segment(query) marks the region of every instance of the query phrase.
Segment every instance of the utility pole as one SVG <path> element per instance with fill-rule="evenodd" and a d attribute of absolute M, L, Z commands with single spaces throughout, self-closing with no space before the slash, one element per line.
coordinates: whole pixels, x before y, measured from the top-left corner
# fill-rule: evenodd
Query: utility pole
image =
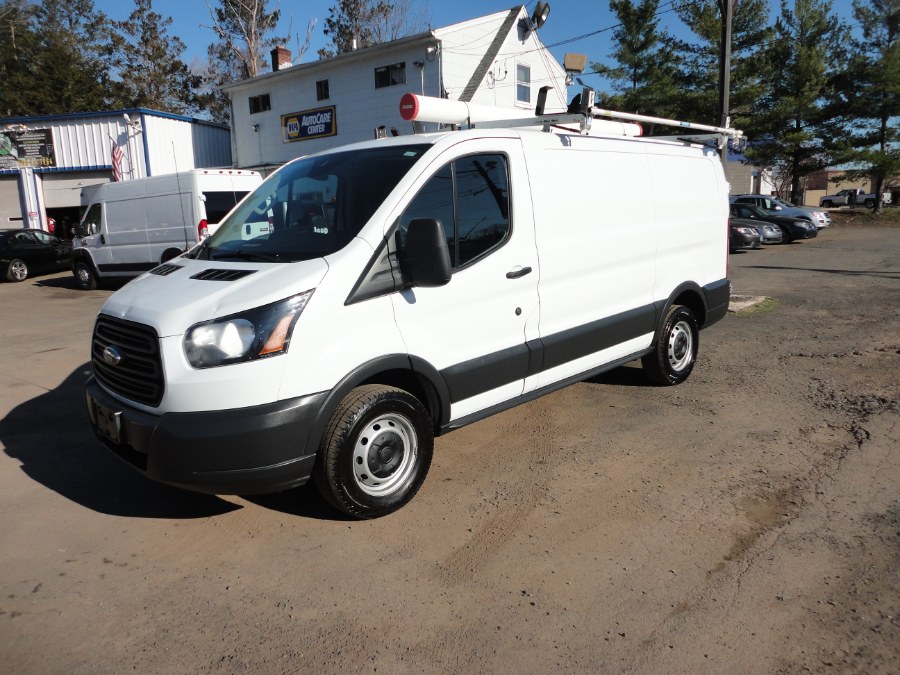
<path fill-rule="evenodd" d="M 733 10 L 737 0 L 717 0 L 722 18 L 719 63 L 719 127 L 729 127 L 729 116 L 730 72 Z M 721 152 L 721 158 L 723 163 L 727 157 L 728 150 L 726 143 Z"/>

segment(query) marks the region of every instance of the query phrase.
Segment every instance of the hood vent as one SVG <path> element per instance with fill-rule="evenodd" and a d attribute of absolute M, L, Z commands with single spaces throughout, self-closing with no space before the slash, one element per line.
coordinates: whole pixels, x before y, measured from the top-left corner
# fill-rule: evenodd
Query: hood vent
<path fill-rule="evenodd" d="M 192 276 L 190 279 L 216 281 L 235 281 L 256 272 L 256 270 L 228 269 L 206 269 Z"/>
<path fill-rule="evenodd" d="M 150 273 L 161 276 L 166 276 L 182 268 L 183 266 L 171 264 L 162 264 L 150 270 Z"/>

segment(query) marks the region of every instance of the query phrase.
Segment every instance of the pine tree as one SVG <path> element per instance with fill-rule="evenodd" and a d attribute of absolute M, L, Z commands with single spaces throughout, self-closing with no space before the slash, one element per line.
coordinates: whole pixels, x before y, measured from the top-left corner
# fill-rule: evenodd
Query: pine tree
<path fill-rule="evenodd" d="M 900 175 L 900 131 L 896 119 L 900 112 L 900 15 L 900 0 L 853 0 L 854 14 L 861 30 L 861 36 L 853 38 L 849 66 L 840 76 L 835 108 L 843 113 L 841 143 L 838 149 L 839 163 L 850 163 L 854 167 L 845 172 L 845 178 L 853 179 L 866 178 L 871 180 L 873 192 L 879 196 L 875 208 L 878 213 L 882 207 L 880 196 L 884 191 L 888 180 Z"/>
<path fill-rule="evenodd" d="M 827 97 L 831 95 L 845 58 L 843 47 L 847 28 L 833 15 L 831 0 L 794 0 L 793 11 L 788 7 L 787 0 L 782 0 L 781 13 L 774 26 L 773 39 L 766 48 L 767 67 L 765 72 L 767 93 L 760 100 L 760 108 L 756 119 L 758 134 L 751 140 L 746 154 L 762 165 L 781 167 L 790 178 L 791 200 L 798 201 L 802 178 L 826 167 L 834 160 L 823 140 L 835 135 L 835 121 L 825 104 Z"/>
<path fill-rule="evenodd" d="M 0 115 L 40 115 L 102 110 L 107 104 L 105 66 L 99 57 L 100 37 L 105 33 L 106 17 L 94 9 L 92 0 L 45 0 L 40 5 L 32 6 L 14 0 L 0 5 L 0 34 L 3 46 L 0 57 L 0 70 L 3 74 L 4 84 L 0 89 Z"/>
<path fill-rule="evenodd" d="M 114 31 L 111 36 L 109 55 L 109 63 L 116 76 L 112 86 L 117 107 L 145 107 L 175 113 L 185 113 L 197 109 L 196 89 L 202 84 L 200 78 L 192 73 L 180 58 L 186 47 L 181 39 L 168 35 L 168 28 L 172 22 L 172 18 L 165 18 L 153 11 L 152 0 L 134 0 L 136 7 L 125 21 L 112 21 Z"/>
<path fill-rule="evenodd" d="M 683 66 L 679 76 L 680 91 L 678 118 L 718 125 L 718 93 L 719 61 L 721 49 L 721 30 L 725 0 L 698 0 L 676 6 L 677 14 L 696 36 L 696 40 L 675 42 Z M 769 39 L 771 30 L 768 24 L 768 0 L 732 0 L 733 4 L 730 104 L 728 113 L 733 117 L 733 125 L 752 135 L 753 127 L 753 115 L 757 102 L 764 92 L 763 75 L 767 65 L 762 49 Z"/>
<path fill-rule="evenodd" d="M 676 84 L 677 64 L 673 58 L 671 37 L 659 27 L 659 0 L 640 0 L 637 5 L 628 0 L 610 0 L 610 7 L 620 22 L 613 34 L 613 49 L 610 55 L 615 64 L 611 66 L 599 63 L 591 63 L 592 70 L 609 79 L 615 94 L 601 94 L 600 104 L 605 107 L 636 113 L 665 117 L 669 117 L 675 114 L 677 93 Z"/>

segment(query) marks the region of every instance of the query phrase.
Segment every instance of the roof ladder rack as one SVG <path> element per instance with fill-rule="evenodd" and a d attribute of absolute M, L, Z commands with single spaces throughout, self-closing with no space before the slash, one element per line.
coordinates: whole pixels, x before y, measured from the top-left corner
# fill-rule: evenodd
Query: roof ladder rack
<path fill-rule="evenodd" d="M 532 115 L 523 110 L 521 115 L 509 118 L 499 117 L 517 111 L 438 98 L 422 96 L 409 93 L 403 96 L 400 103 L 401 116 L 406 120 L 420 122 L 434 122 L 451 125 L 462 125 L 470 128 L 543 127 L 546 132 L 555 127 L 587 134 L 594 130 L 605 135 L 642 136 L 643 131 L 639 123 L 660 125 L 701 133 L 660 138 L 696 143 L 715 140 L 719 148 L 723 148 L 729 139 L 738 140 L 744 135 L 742 131 L 729 127 L 719 127 L 639 114 L 602 109 L 594 106 L 594 90 L 586 86 L 566 112 L 546 114 L 542 112 L 546 94 L 542 90 L 537 109 L 538 115 Z"/>

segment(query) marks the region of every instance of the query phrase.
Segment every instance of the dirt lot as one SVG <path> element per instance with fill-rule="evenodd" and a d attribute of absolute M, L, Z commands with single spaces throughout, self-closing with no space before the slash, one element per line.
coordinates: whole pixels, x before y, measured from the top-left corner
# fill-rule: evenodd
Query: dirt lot
<path fill-rule="evenodd" d="M 9 673 L 388 672 L 898 673 L 900 665 L 900 229 L 847 225 L 833 227 L 813 241 L 730 256 L 735 292 L 774 298 L 761 307 L 731 315 L 701 335 L 701 359 L 690 380 L 675 388 L 648 387 L 634 366 L 619 369 L 438 439 L 429 480 L 410 506 L 382 520 L 355 523 L 335 517 L 309 488 L 262 498 L 220 498 L 187 493 L 150 483 L 95 443 L 85 421 L 82 396 L 93 316 L 109 291 L 78 292 L 66 273 L 0 286 L 0 660 Z"/>

